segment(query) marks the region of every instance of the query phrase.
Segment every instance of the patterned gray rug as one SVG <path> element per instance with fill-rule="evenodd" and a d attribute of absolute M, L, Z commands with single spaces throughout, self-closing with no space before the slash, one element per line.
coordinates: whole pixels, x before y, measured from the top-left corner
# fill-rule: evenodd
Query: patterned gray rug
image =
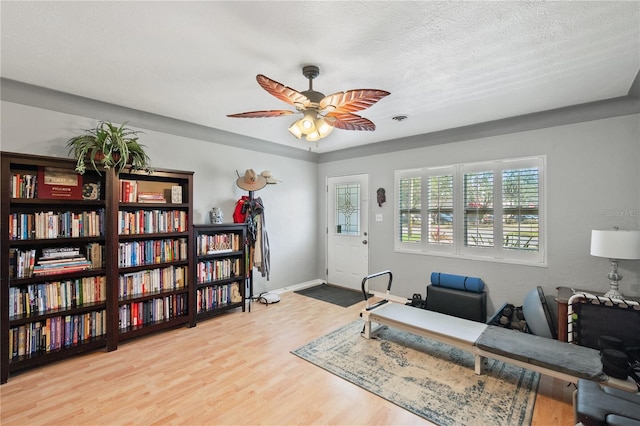
<path fill-rule="evenodd" d="M 357 320 L 291 352 L 296 355 L 395 404 L 439 425 L 530 425 L 540 374 L 493 360 L 488 360 L 483 367 L 483 374 L 479 376 L 474 373 L 474 357 L 469 353 L 435 341 L 386 327 L 377 333 L 378 339 L 367 340 L 360 336 L 364 321 Z"/>

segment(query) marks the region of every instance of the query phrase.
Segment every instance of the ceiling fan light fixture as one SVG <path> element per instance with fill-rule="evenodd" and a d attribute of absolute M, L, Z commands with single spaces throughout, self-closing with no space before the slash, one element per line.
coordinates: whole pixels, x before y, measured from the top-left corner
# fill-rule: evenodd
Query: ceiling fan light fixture
<path fill-rule="evenodd" d="M 301 130 L 300 131 L 299 121 L 301 120 L 296 120 L 288 129 L 290 133 L 298 139 L 300 139 L 301 138 L 303 134 Z"/>
<path fill-rule="evenodd" d="M 304 134 L 308 134 L 312 133 L 316 131 L 316 120 L 317 118 L 315 110 L 306 110 L 304 113 L 304 117 L 299 121 L 302 133 Z"/>
<path fill-rule="evenodd" d="M 316 122 L 316 129 L 320 136 L 320 138 L 323 138 L 329 135 L 332 131 L 334 127 L 327 122 L 324 117 L 320 117 Z"/>
<path fill-rule="evenodd" d="M 314 142 L 319 140 L 320 138 L 321 140 L 321 135 L 317 132 L 319 131 L 314 131 L 306 136 L 306 140 L 310 142 Z"/>

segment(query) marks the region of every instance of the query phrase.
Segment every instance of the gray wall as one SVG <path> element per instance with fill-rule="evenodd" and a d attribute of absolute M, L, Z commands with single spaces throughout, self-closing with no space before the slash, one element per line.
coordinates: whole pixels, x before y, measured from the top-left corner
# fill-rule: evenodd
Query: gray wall
<path fill-rule="evenodd" d="M 370 200 L 375 200 L 375 190 L 381 186 L 387 190 L 387 203 L 380 207 L 373 201 L 370 206 L 369 228 L 369 273 L 390 269 L 394 275 L 393 294 L 410 297 L 414 293 L 424 294 L 431 272 L 436 271 L 481 277 L 487 285 L 490 299 L 488 310 L 490 314 L 504 302 L 520 305 L 526 293 L 537 286 L 542 286 L 546 295 L 554 295 L 556 286 L 561 286 L 606 291 L 608 284 L 606 277 L 609 267 L 608 260 L 589 256 L 590 230 L 611 228 L 640 229 L 640 147 L 639 114 L 623 116 L 421 148 L 324 163 L 319 164 L 317 191 L 319 210 L 325 211 L 325 186 L 327 177 L 359 173 L 369 173 Z M 400 169 L 539 155 L 547 155 L 547 205 L 548 267 L 538 267 L 394 252 L 394 170 Z M 623 276 L 621 291 L 628 295 L 640 295 L 639 273 L 640 261 L 620 261 L 620 269 Z M 326 264 L 326 215 L 322 215 L 317 238 L 321 243 L 318 277 L 324 277 Z M 383 213 L 384 222 L 375 222 L 375 213 Z"/>
<path fill-rule="evenodd" d="M 638 113 L 589 121 L 489 136 L 478 127 L 484 137 L 475 139 L 471 128 L 468 137 L 454 142 L 385 153 L 357 156 L 357 152 L 337 153 L 319 158 L 306 156 L 304 151 L 291 152 L 269 143 L 183 123 L 170 119 L 18 84 L 3 82 L 0 150 L 67 157 L 66 141 L 80 130 L 94 126 L 97 117 L 121 122 L 132 116 L 131 125 L 144 130 L 143 140 L 156 167 L 195 171 L 194 198 L 195 223 L 206 223 L 211 206 L 223 207 L 226 221 L 230 221 L 235 201 L 246 193 L 235 186 L 235 173 L 252 167 L 258 172 L 267 169 L 284 182 L 256 192 L 265 202 L 267 226 L 272 249 L 272 273 L 270 282 L 256 274 L 255 293 L 326 278 L 326 177 L 363 173 L 370 174 L 370 199 L 374 200 L 377 187 L 386 187 L 388 202 L 381 208 L 372 201 L 370 208 L 370 273 L 389 268 L 394 272 L 393 293 L 401 296 L 422 293 L 432 271 L 479 276 L 485 280 L 490 294 L 489 313 L 506 301 L 519 305 L 527 291 L 539 285 L 551 296 L 559 285 L 605 291 L 607 286 L 608 261 L 589 255 L 590 230 L 598 228 L 640 228 L 640 117 Z M 547 154 L 548 267 L 536 267 L 393 252 L 393 228 L 394 170 L 399 169 L 534 155 Z M 640 295 L 640 261 L 621 261 L 622 292 L 629 295 Z M 384 222 L 375 222 L 375 213 L 384 213 Z M 410 142 L 419 145 L 421 136 L 415 136 Z"/>
<path fill-rule="evenodd" d="M 242 175 L 247 168 L 252 168 L 258 173 L 269 169 L 282 182 L 276 185 L 269 185 L 254 195 L 263 199 L 265 207 L 265 218 L 271 249 L 271 274 L 269 282 L 256 271 L 254 275 L 254 293 L 286 287 L 316 279 L 318 210 L 315 191 L 317 176 L 317 163 L 230 146 L 227 140 L 216 143 L 164 133 L 137 126 L 142 131 L 141 142 L 147 146 L 154 167 L 194 171 L 194 223 L 209 223 L 208 211 L 213 207 L 222 207 L 225 215 L 225 222 L 233 222 L 232 215 L 236 200 L 248 193 L 235 186 L 236 170 Z M 63 113 L 21 104 L 3 101 L 1 105 L 1 130 L 0 149 L 6 151 L 63 157 L 67 157 L 66 141 L 83 129 L 92 128 L 97 120 L 74 114 Z"/>

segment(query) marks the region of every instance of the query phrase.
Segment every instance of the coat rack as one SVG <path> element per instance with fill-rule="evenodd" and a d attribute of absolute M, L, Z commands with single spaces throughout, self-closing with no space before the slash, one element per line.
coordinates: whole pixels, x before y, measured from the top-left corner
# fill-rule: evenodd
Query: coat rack
<path fill-rule="evenodd" d="M 248 191 L 248 210 L 245 214 L 245 224 L 247 224 L 247 218 L 250 218 L 251 223 L 247 229 L 248 259 L 245 259 L 248 264 L 244 266 L 249 267 L 248 274 L 248 281 L 249 301 L 248 310 L 251 311 L 251 304 L 254 298 L 253 263 L 258 226 L 254 221 L 256 216 L 254 211 L 256 206 L 254 192 L 263 188 L 268 184 L 275 184 L 280 181 L 274 179 L 269 171 L 264 171 L 258 176 L 253 169 L 247 169 L 243 177 L 236 171 L 238 177 L 236 182 L 238 187 L 244 190 Z M 268 254 L 262 261 L 263 274 L 266 267 L 268 280 L 268 272 Z M 268 239 L 264 233 L 265 240 L 261 244 L 268 244 Z M 247 299 L 246 295 L 247 289 L 247 283 L 245 283 L 245 299 Z M 263 228 L 260 232 L 265 232 Z M 268 250 L 268 245 L 265 246 Z M 263 206 L 260 207 L 264 210 Z"/>
<path fill-rule="evenodd" d="M 249 263 L 245 266 L 249 268 L 249 284 L 248 311 L 251 312 L 251 307 L 253 299 L 253 252 L 255 248 L 255 240 L 250 237 L 248 240 L 248 259 L 245 260 Z M 248 191 L 249 195 L 249 204 L 254 200 L 254 191 Z M 245 282 L 245 293 L 246 291 L 246 284 Z"/>

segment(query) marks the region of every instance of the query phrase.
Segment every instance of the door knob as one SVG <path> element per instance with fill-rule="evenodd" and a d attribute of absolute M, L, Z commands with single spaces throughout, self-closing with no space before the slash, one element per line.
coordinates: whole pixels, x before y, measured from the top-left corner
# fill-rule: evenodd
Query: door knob
<path fill-rule="evenodd" d="M 367 240 L 363 240 L 362 243 L 366 245 L 367 243 L 368 245 L 368 241 Z"/>

